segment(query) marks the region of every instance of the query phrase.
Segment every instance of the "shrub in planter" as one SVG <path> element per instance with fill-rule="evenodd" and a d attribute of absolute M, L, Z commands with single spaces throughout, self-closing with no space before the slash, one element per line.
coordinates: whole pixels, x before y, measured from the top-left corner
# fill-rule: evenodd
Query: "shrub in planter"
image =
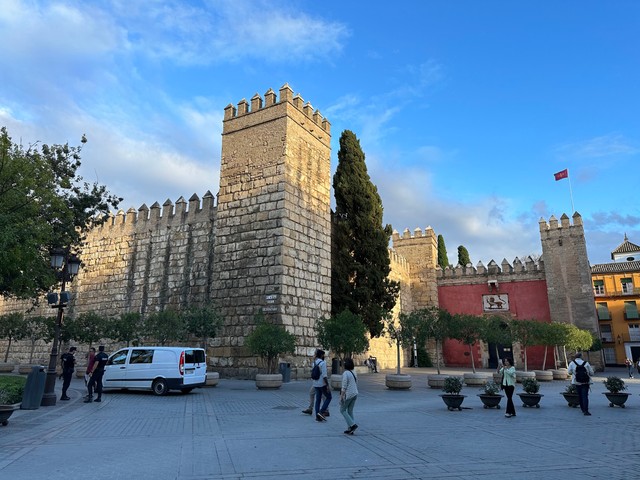
<path fill-rule="evenodd" d="M 572 384 L 568 384 L 570 385 L 567 385 L 564 392 L 563 393 L 571 395 L 577 395 L 577 390 L 576 385 Z"/>
<path fill-rule="evenodd" d="M 539 382 L 534 378 L 524 378 L 522 382 L 522 387 L 524 392 L 528 394 L 536 394 L 539 392 L 540 388 Z"/>
<path fill-rule="evenodd" d="M 458 377 L 450 376 L 445 379 L 444 384 L 442 391 L 447 394 L 459 395 L 463 387 L 463 381 Z"/>
<path fill-rule="evenodd" d="M 482 390 L 483 394 L 488 395 L 499 395 L 500 389 L 499 385 L 492 381 L 488 381 L 482 388 Z"/>
<path fill-rule="evenodd" d="M 26 382 L 26 378 L 17 376 L 0 376 L 0 405 L 11 405 L 21 402 Z"/>
<path fill-rule="evenodd" d="M 613 376 L 607 378 L 603 383 L 606 389 L 611 393 L 619 393 L 627 389 L 627 387 L 622 379 L 618 377 Z"/>

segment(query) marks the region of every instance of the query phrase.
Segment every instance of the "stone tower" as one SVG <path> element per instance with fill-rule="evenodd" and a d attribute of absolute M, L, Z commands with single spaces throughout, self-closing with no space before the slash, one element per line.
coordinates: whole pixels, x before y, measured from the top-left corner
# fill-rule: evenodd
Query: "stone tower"
<path fill-rule="evenodd" d="M 594 298 L 590 265 L 588 259 L 582 217 L 576 212 L 573 216 L 573 226 L 566 214 L 561 215 L 560 222 L 552 215 L 548 224 L 543 218 L 539 222 L 551 319 L 555 322 L 570 323 L 582 329 L 590 330 L 599 337 L 599 330 Z M 600 355 L 590 355 L 590 362 L 596 367 L 602 366 L 602 362 L 598 361 Z"/>
<path fill-rule="evenodd" d="M 279 100 L 271 89 L 265 93 L 264 100 L 256 93 L 250 103 L 243 99 L 236 106 L 228 105 L 225 109 L 222 137 L 222 150 L 214 252 L 214 286 L 212 294 L 226 322 L 210 357 L 213 364 L 231 375 L 246 375 L 255 369 L 255 359 L 250 357 L 244 346 L 244 340 L 255 324 L 255 315 L 262 311 L 269 320 L 282 325 L 297 337 L 297 358 L 289 360 L 299 364 L 306 360 L 316 346 L 314 325 L 317 319 L 330 314 L 331 296 L 330 147 L 330 123 L 285 84 L 279 91 Z"/>

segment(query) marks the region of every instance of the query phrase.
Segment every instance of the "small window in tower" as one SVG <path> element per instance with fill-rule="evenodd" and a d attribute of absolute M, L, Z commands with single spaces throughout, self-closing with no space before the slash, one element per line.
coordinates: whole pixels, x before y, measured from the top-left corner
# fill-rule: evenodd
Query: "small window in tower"
<path fill-rule="evenodd" d="M 632 278 L 623 278 L 621 279 L 622 293 L 627 294 L 632 294 L 633 292 L 633 283 Z"/>
<path fill-rule="evenodd" d="M 598 319 L 601 320 L 610 320 L 611 318 L 609 310 L 606 302 L 600 302 L 596 304 L 597 310 Z"/>
<path fill-rule="evenodd" d="M 603 280 L 595 280 L 593 281 L 594 289 L 594 294 L 597 295 L 605 295 L 604 282 Z"/>
<path fill-rule="evenodd" d="M 640 319 L 640 318 L 636 302 L 634 301 L 625 301 L 624 304 L 624 309 L 625 319 L 630 320 L 635 320 Z"/>

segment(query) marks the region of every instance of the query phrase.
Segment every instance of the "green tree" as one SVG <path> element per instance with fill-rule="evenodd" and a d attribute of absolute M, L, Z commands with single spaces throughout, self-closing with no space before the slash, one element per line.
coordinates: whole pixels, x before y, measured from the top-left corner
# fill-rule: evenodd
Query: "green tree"
<path fill-rule="evenodd" d="M 172 309 L 167 309 L 162 311 L 153 313 L 146 318 L 145 325 L 145 333 L 156 340 L 160 345 L 164 345 L 168 342 L 173 342 L 185 340 L 186 335 L 186 326 L 183 318 L 178 312 Z"/>
<path fill-rule="evenodd" d="M 458 254 L 458 265 L 466 266 L 466 265 L 471 263 L 471 262 L 468 250 L 462 245 L 460 245 L 457 250 Z"/>
<path fill-rule="evenodd" d="M 426 345 L 427 340 L 432 339 L 435 343 L 436 368 L 439 375 L 440 374 L 441 362 L 441 357 L 440 353 L 442 344 L 449 334 L 449 323 L 451 319 L 451 315 L 448 311 L 432 306 L 413 311 L 410 315 L 416 317 L 419 327 L 419 332 L 417 335 L 417 341 L 422 345 Z"/>
<path fill-rule="evenodd" d="M 94 311 L 89 311 L 76 316 L 72 323 L 68 317 L 65 318 L 65 323 L 64 328 L 71 328 L 70 337 L 78 342 L 88 344 L 90 347 L 96 342 L 105 337 L 107 332 L 106 325 L 106 319 Z"/>
<path fill-rule="evenodd" d="M 484 318 L 472 315 L 464 314 L 452 315 L 450 322 L 449 337 L 458 340 L 469 347 L 472 370 L 476 373 L 474 356 L 473 351 L 473 346 L 477 341 L 481 340 L 486 327 L 486 323 Z"/>
<path fill-rule="evenodd" d="M 499 359 L 499 351 L 498 349 L 499 345 L 506 346 L 512 345 L 513 339 L 510 324 L 510 320 L 504 317 L 497 315 L 492 315 L 494 316 L 487 317 L 484 331 L 481 339 L 489 344 L 494 344 L 496 351 L 496 358 Z"/>
<path fill-rule="evenodd" d="M 38 340 L 47 338 L 48 332 L 48 323 L 55 323 L 55 318 L 51 317 L 36 316 L 34 317 L 29 317 L 26 323 L 25 334 L 25 338 L 29 338 L 30 345 L 29 364 L 33 363 L 33 357 L 35 349 L 35 345 Z"/>
<path fill-rule="evenodd" d="M 102 213 L 104 219 L 111 208 L 117 208 L 120 199 L 110 194 L 104 185 L 86 183 L 77 172 L 81 165 L 80 155 L 81 147 L 71 147 L 67 145 L 43 145 L 38 149 L 35 144 L 24 150 L 23 145 L 14 144 L 5 127 L 0 129 L 0 296 L 24 298 L 33 298 L 43 293 L 56 283 L 56 279 L 50 267 L 49 251 L 53 248 L 68 248 L 79 253 L 82 239 L 92 224 L 101 222 L 95 217 Z M 82 143 L 87 142 L 83 135 Z"/>
<path fill-rule="evenodd" d="M 512 333 L 514 340 L 518 342 L 523 349 L 524 353 L 524 370 L 528 371 L 527 349 L 529 346 L 540 345 L 541 343 L 541 327 L 542 323 L 535 320 L 528 320 L 525 319 L 521 320 L 515 320 L 510 323 Z"/>
<path fill-rule="evenodd" d="M 446 247 L 443 235 L 438 235 L 437 240 L 438 255 L 437 257 L 438 265 L 443 269 L 450 265 L 449 264 Z"/>
<path fill-rule="evenodd" d="M 4 358 L 4 362 L 7 362 L 12 341 L 25 338 L 26 332 L 26 321 L 24 315 L 21 313 L 16 312 L 5 314 L 0 316 L 0 338 L 8 339 L 7 347 Z"/>
<path fill-rule="evenodd" d="M 359 354 L 365 352 L 369 346 L 369 341 L 367 335 L 367 328 L 359 316 L 348 310 L 343 310 L 340 314 L 318 320 L 315 328 L 318 340 L 321 345 L 341 359 L 350 358 L 355 354 Z"/>
<path fill-rule="evenodd" d="M 143 318 L 139 312 L 126 312 L 116 317 L 110 318 L 107 322 L 106 336 L 111 339 L 120 342 L 126 342 L 128 347 L 133 342 L 134 345 L 140 345 L 140 339 L 144 334 L 145 327 Z"/>
<path fill-rule="evenodd" d="M 296 340 L 295 336 L 286 330 L 284 326 L 270 323 L 265 320 L 261 313 L 256 315 L 257 327 L 246 337 L 246 344 L 251 353 L 260 357 L 266 364 L 267 373 L 275 373 L 276 361 L 281 354 L 293 354 L 295 351 Z"/>
<path fill-rule="evenodd" d="M 213 305 L 210 304 L 199 307 L 191 307 L 182 314 L 186 323 L 187 333 L 196 337 L 201 340 L 201 344 L 202 348 L 206 348 L 210 338 L 214 338 L 222 324 L 222 318 L 216 308 Z"/>
<path fill-rule="evenodd" d="M 395 342 L 397 354 L 397 375 L 401 375 L 401 357 L 400 352 L 402 347 L 411 349 L 413 343 L 423 344 L 424 342 L 422 323 L 422 317 L 418 315 L 401 313 L 397 319 L 388 318 L 386 328 L 388 336 Z"/>
<path fill-rule="evenodd" d="M 338 315 L 346 309 L 361 317 L 372 336 L 379 336 L 384 326 L 383 320 L 394 307 L 399 290 L 399 284 L 387 278 L 391 270 L 388 247 L 392 229 L 390 225 L 383 226 L 383 206 L 376 187 L 371 181 L 365 163 L 365 156 L 356 135 L 347 129 L 341 134 L 337 169 L 332 181 L 336 200 L 336 209 L 333 218 L 332 253 L 332 315 Z"/>

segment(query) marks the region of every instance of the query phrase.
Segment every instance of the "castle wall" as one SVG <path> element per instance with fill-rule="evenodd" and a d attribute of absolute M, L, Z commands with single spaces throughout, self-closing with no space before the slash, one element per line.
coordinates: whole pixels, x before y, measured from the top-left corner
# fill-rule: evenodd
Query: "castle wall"
<path fill-rule="evenodd" d="M 281 87 L 279 102 L 271 89 L 267 92 L 264 99 L 257 95 L 251 99 L 251 107 L 245 99 L 240 102 L 237 109 L 230 105 L 226 108 L 223 127 L 221 176 L 218 206 L 214 274 L 217 282 L 212 294 L 226 322 L 211 351 L 210 363 L 230 375 L 244 375 L 256 369 L 256 359 L 244 348 L 244 340 L 255 324 L 255 315 L 261 310 L 277 324 L 282 324 L 297 337 L 296 357 L 287 360 L 295 365 L 307 363 L 316 346 L 314 325 L 318 319 L 330 313 L 331 298 L 330 203 L 330 123 L 298 95 L 294 97 L 289 85 Z"/>

